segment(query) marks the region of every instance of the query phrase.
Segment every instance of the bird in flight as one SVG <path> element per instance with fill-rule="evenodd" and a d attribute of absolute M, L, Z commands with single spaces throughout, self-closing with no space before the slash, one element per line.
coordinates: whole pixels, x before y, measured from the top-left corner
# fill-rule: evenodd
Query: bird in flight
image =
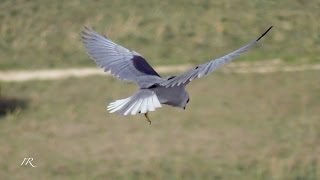
<path fill-rule="evenodd" d="M 148 112 L 153 111 L 157 108 L 161 108 L 163 104 L 185 109 L 190 99 L 185 87 L 193 80 L 207 75 L 226 63 L 231 61 L 257 44 L 262 37 L 266 35 L 273 26 L 271 26 L 259 37 L 255 40 L 236 50 L 224 56 L 212 60 L 207 63 L 199 65 L 180 75 L 163 78 L 151 67 L 143 56 L 134 50 L 130 50 L 112 41 L 107 37 L 101 35 L 86 26 L 82 32 L 82 39 L 88 54 L 95 62 L 99 67 L 103 68 L 105 72 L 109 72 L 114 76 L 121 80 L 135 83 L 141 88 L 134 94 L 127 98 L 114 101 L 108 105 L 107 110 L 111 113 L 115 112 L 122 115 L 135 115 L 140 113 L 145 115 L 147 120 L 151 125 L 151 122 L 148 116 Z"/>

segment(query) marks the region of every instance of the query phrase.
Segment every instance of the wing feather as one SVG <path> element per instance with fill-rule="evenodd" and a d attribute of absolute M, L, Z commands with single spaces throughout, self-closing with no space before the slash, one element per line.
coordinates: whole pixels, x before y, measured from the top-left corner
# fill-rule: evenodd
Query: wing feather
<path fill-rule="evenodd" d="M 82 32 L 82 38 L 83 42 L 88 54 L 96 63 L 100 67 L 104 69 L 105 72 L 110 71 L 112 75 L 113 75 L 121 80 L 137 83 L 141 88 L 147 88 L 163 80 L 160 76 L 148 63 L 141 55 L 134 51 L 131 51 L 126 48 L 119 45 L 113 42 L 109 39 L 103 36 L 88 28 L 85 28 Z"/>
<path fill-rule="evenodd" d="M 259 40 L 273 27 L 271 26 L 268 30 L 263 33 L 259 38 L 238 49 L 226 55 L 219 58 L 213 60 L 205 64 L 202 64 L 193 69 L 190 70 L 183 74 L 170 79 L 165 80 L 160 83 L 161 87 L 162 86 L 168 87 L 179 86 L 183 84 L 185 85 L 187 84 L 191 81 L 196 78 L 199 78 L 212 72 L 223 65 L 231 61 L 235 58 L 239 56 L 243 53 L 247 51 L 251 48 L 256 45 Z"/>

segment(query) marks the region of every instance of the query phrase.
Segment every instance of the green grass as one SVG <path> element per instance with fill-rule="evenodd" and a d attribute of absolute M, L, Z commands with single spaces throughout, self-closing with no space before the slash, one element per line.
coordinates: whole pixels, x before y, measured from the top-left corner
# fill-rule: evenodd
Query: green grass
<path fill-rule="evenodd" d="M 144 55 L 153 65 L 160 64 L 202 63 L 231 51 L 254 39 L 271 25 L 274 25 L 273 29 L 258 47 L 239 59 L 247 61 L 280 58 L 290 62 L 301 61 L 305 63 L 319 62 L 320 42 L 320 10 L 320 2 L 316 0 L 303 1 L 299 0 L 269 1 L 257 1 L 228 0 L 222 1 L 194 0 L 162 1 L 152 0 L 148 1 L 142 0 L 133 1 L 127 0 L 110 0 L 106 1 L 72 0 L 67 1 L 59 0 L 54 1 L 48 0 L 22 0 L 18 1 L 2 0 L 0 4 L 0 70 L 9 69 L 26 69 L 66 67 L 95 66 L 86 55 L 80 39 L 80 32 L 84 26 L 92 27 L 100 33 L 107 34 L 115 41 Z"/>
<path fill-rule="evenodd" d="M 0 118 L 0 179 L 229 179 L 254 179 L 320 179 L 320 124 L 319 117 L 320 93 L 319 71 L 295 73 L 278 73 L 262 75 L 256 74 L 225 74 L 218 72 L 204 79 L 198 80 L 188 86 L 191 99 L 186 111 L 165 107 L 150 114 L 152 125 L 147 124 L 143 116 L 130 116 L 124 117 L 107 113 L 105 109 L 106 103 L 132 94 L 137 88 L 111 78 L 99 77 L 53 81 L 37 81 L 21 83 L 2 83 L 2 92 L 9 97 L 27 99 L 29 103 L 26 109 L 14 111 Z M 24 157 L 33 157 L 37 168 L 26 167 L 20 165 Z"/>

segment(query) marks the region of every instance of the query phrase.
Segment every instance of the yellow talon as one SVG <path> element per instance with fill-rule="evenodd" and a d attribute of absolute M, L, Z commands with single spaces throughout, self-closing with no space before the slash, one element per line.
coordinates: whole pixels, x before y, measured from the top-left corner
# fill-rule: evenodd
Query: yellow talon
<path fill-rule="evenodd" d="M 151 121 L 148 116 L 148 113 L 146 113 L 144 114 L 148 122 L 151 124 Z"/>

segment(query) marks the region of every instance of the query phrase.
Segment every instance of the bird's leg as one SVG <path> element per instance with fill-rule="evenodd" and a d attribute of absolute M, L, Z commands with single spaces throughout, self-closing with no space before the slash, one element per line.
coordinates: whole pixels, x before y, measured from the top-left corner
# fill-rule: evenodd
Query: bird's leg
<path fill-rule="evenodd" d="M 148 116 L 148 113 L 145 113 L 144 115 L 149 123 L 151 124 L 151 121 Z"/>

